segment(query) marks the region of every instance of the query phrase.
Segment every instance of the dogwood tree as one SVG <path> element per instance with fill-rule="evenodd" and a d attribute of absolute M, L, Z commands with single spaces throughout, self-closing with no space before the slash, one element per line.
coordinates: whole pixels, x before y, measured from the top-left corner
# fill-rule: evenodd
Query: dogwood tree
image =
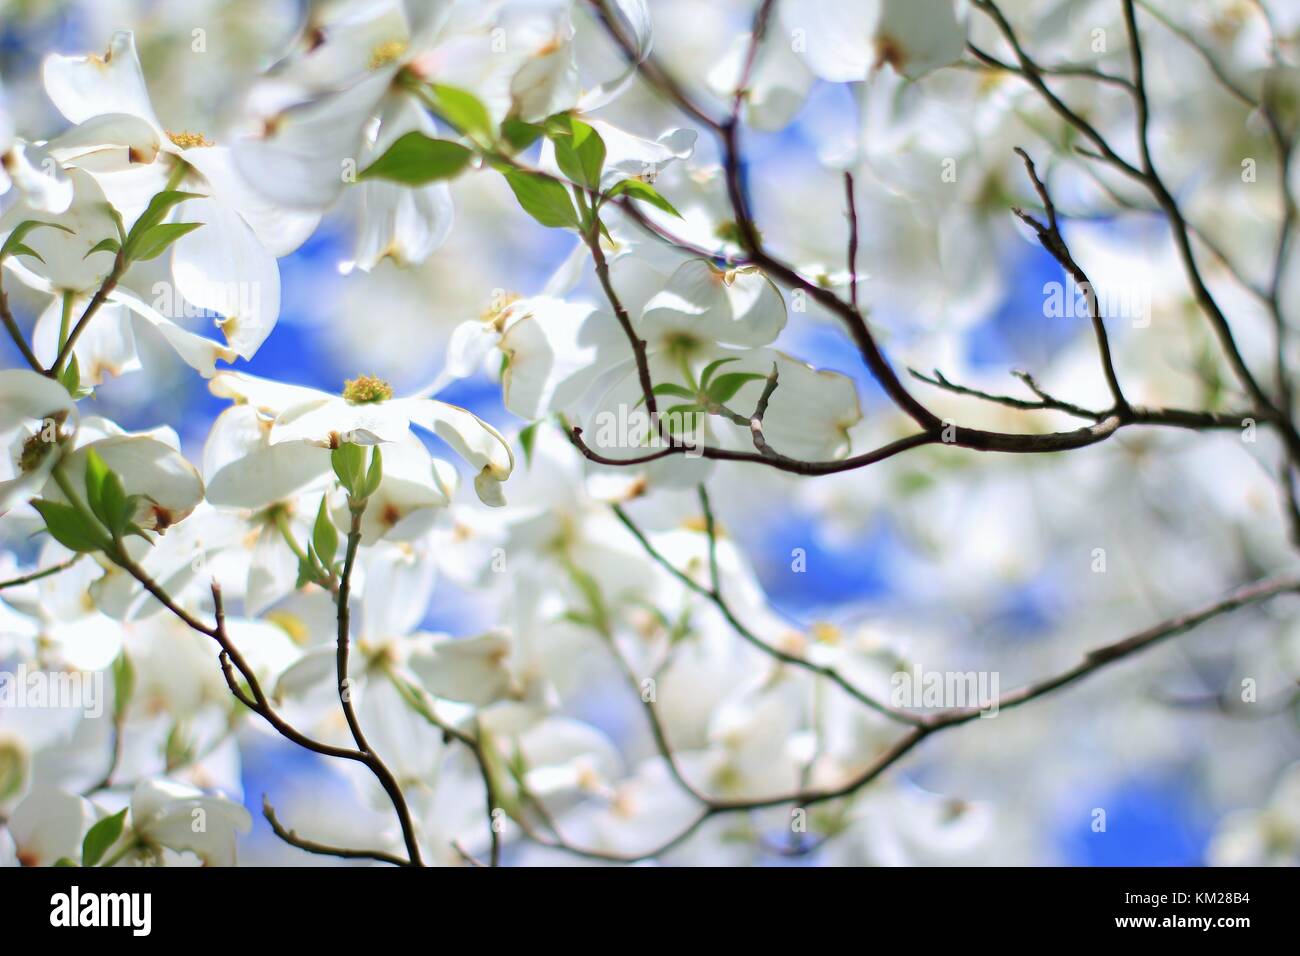
<path fill-rule="evenodd" d="M 37 69 L 11 71 L 0 123 L 0 314 L 12 343 L 0 400 L 0 579 L 0 860 L 27 865 L 234 864 L 237 845 L 258 860 L 347 860 L 396 865 L 598 862 L 735 863 L 804 855 L 826 864 L 1105 861 L 1144 824 L 1124 787 L 1176 786 L 1211 812 L 1195 856 L 1217 863 L 1298 861 L 1295 751 L 1300 434 L 1293 396 L 1300 17 L 1281 0 L 736 0 L 704 6 L 672 0 L 329 0 L 296 17 L 292 4 L 112 5 L 72 4 L 92 51 L 43 47 Z M 247 793 L 247 765 L 278 760 L 264 793 Z M 352 371 L 324 390 L 318 348 Z M 270 840 L 256 840 L 246 802 L 261 807 Z M 300 279 L 307 248 L 331 266 Z M 205 391 L 212 415 L 186 410 Z"/>

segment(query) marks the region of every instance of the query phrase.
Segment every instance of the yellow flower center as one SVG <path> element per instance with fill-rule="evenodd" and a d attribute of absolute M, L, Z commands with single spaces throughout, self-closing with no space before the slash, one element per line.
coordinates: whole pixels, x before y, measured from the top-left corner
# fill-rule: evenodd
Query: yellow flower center
<path fill-rule="evenodd" d="M 208 140 L 206 136 L 200 132 L 195 132 L 186 130 L 178 132 L 167 131 L 166 135 L 174 145 L 182 149 L 187 149 L 201 147 L 211 147 L 215 145 L 212 141 Z"/>
<path fill-rule="evenodd" d="M 393 397 L 393 388 L 385 381 L 374 376 L 362 375 L 354 379 L 347 380 L 342 394 L 346 401 L 356 404 L 385 402 Z"/>
<path fill-rule="evenodd" d="M 520 294 L 511 292 L 500 296 L 494 296 L 492 304 L 480 314 L 480 319 L 483 323 L 493 326 L 499 333 L 502 329 L 502 321 L 509 306 L 521 299 Z"/>
<path fill-rule="evenodd" d="M 833 644 L 838 643 L 842 635 L 840 629 L 834 624 L 827 622 L 815 622 L 810 629 L 810 633 L 814 640 L 826 644 Z"/>
<path fill-rule="evenodd" d="M 408 50 L 408 43 L 403 40 L 391 40 L 380 43 L 373 48 L 370 55 L 369 66 L 370 70 L 376 70 L 388 65 L 399 59 Z"/>
<path fill-rule="evenodd" d="M 19 741 L 11 738 L 0 741 L 0 800 L 7 800 L 21 793 L 27 774 L 28 759 L 26 752 Z"/>
<path fill-rule="evenodd" d="M 19 468 L 21 473 L 26 474 L 36 470 L 54 446 L 54 442 L 49 441 L 44 433 L 39 432 L 27 438 L 23 443 L 19 459 Z"/>

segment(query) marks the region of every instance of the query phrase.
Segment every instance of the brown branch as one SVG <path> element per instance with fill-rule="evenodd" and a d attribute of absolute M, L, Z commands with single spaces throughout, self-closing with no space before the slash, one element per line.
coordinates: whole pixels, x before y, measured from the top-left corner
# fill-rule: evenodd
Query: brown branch
<path fill-rule="evenodd" d="M 1129 405 L 1123 394 L 1114 365 L 1108 336 L 1100 310 L 1097 294 L 1087 275 L 1074 259 L 1060 232 L 1056 209 L 1048 190 L 1038 174 L 1033 161 L 1023 149 L 1016 147 L 1016 151 L 1023 161 L 1027 172 L 1043 204 L 1047 217 L 1046 226 L 1028 213 L 1018 208 L 1013 208 L 1014 214 L 1034 230 L 1043 246 L 1067 272 L 1084 293 L 1090 320 L 1093 326 L 1104 374 L 1114 402 L 1113 412 L 1124 417 Z"/>
<path fill-rule="evenodd" d="M 410 810 L 398 781 L 381 757 L 371 748 L 362 730 L 351 699 L 349 669 L 350 629 L 350 595 L 351 581 L 361 537 L 361 523 L 365 508 L 365 499 L 358 500 L 349 496 L 351 523 L 348 535 L 343 569 L 340 577 L 337 598 L 337 614 L 336 671 L 339 701 L 352 736 L 358 750 L 364 757 L 363 761 L 386 792 L 398 818 L 409 860 L 413 866 L 423 866 L 418 840 Z"/>
<path fill-rule="evenodd" d="M 4 267 L 0 266 L 0 318 L 23 358 L 34 371 L 45 375 L 45 370 L 37 358 L 20 330 L 8 304 L 7 296 L 3 289 L 2 283 Z"/>
<path fill-rule="evenodd" d="M 364 859 L 391 864 L 400 867 L 413 866 L 409 861 L 385 852 L 337 847 L 302 838 L 292 829 L 284 827 L 278 819 L 274 809 L 268 798 L 264 794 L 263 803 L 263 815 L 268 822 L 276 836 L 285 843 L 312 854 L 348 859 Z"/>
<path fill-rule="evenodd" d="M 740 621 L 722 594 L 716 574 L 716 537 L 711 510 L 708 509 L 707 496 L 702 494 L 701 499 L 706 511 L 706 530 L 709 536 L 709 559 L 711 582 L 707 587 L 700 584 L 673 564 L 651 543 L 646 535 L 620 505 L 613 505 L 612 510 L 619 520 L 635 538 L 647 555 L 690 590 L 711 602 L 737 634 L 748 643 L 779 662 L 793 666 L 828 679 L 851 697 L 873 710 L 893 720 L 907 724 L 919 724 L 920 720 L 884 704 L 858 688 L 841 675 L 832 667 L 815 663 L 799 655 L 790 653 L 765 641 Z"/>
<path fill-rule="evenodd" d="M 34 582 L 59 573 L 70 568 L 78 562 L 83 555 L 75 553 L 72 557 L 58 564 L 4 581 L 0 581 L 0 590 L 11 588 Z"/>
<path fill-rule="evenodd" d="M 973 707 L 933 713 L 902 735 L 857 774 L 837 787 L 761 797 L 708 802 L 698 815 L 678 833 L 653 848 L 628 855 L 574 846 L 560 838 L 540 838 L 538 842 L 582 856 L 611 862 L 634 863 L 659 857 L 684 843 L 707 821 L 721 814 L 759 810 L 786 805 L 807 806 L 851 796 L 883 774 L 929 736 L 978 719 L 984 711 Z M 1286 593 L 1300 593 L 1300 578 L 1257 582 L 1238 589 L 1218 601 L 1089 652 L 1080 663 L 1060 673 L 1004 695 L 998 701 L 998 711 L 1018 707 L 1067 686 L 1166 639 L 1175 637 L 1223 614 Z"/>

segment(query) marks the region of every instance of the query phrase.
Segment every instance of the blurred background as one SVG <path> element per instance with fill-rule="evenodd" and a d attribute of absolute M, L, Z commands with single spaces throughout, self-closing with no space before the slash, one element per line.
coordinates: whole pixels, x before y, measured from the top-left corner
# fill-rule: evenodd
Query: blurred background
<path fill-rule="evenodd" d="M 1087 649 L 1210 599 L 1241 582 L 1293 566 L 1272 480 L 1271 438 L 1246 447 L 1237 435 L 1135 431 L 1072 455 L 1015 458 L 933 450 L 834 477 L 799 481 L 763 468 L 734 473 L 718 515 L 748 556 L 773 607 L 797 628 L 873 629 L 883 642 L 958 668 L 1000 671 L 1003 690 L 1068 665 Z M 1226 825 L 1255 827 L 1300 751 L 1300 635 L 1285 603 L 1223 619 L 1021 710 L 937 738 L 891 773 L 957 803 L 992 807 L 998 834 L 960 862 L 1100 865 L 1232 863 Z M 897 167 L 929 157 L 956 156 L 961 186 L 923 203 L 888 182 L 888 166 L 859 174 L 862 294 L 893 361 L 1000 393 L 1017 390 L 1009 370 L 1027 369 L 1054 392 L 1086 406 L 1105 401 L 1086 318 L 1044 316 L 1044 289 L 1065 277 L 1008 210 L 1029 194 L 1011 145 L 1024 145 L 1046 164 L 1055 134 L 1040 107 L 1004 77 L 985 117 L 969 101 L 987 76 L 955 69 L 932 85 L 950 98 L 939 144 L 920 137 L 897 144 Z M 340 274 L 353 242 L 348 209 L 332 212 L 305 246 L 283 260 L 280 323 L 244 371 L 332 391 L 362 372 L 392 381 L 399 394 L 437 376 L 452 329 L 484 313 L 502 292 L 535 293 L 571 252 L 575 236 L 541 227 L 518 210 L 498 176 L 462 176 L 453 186 L 457 220 L 448 242 L 421 266 Z M 288 48 L 305 10 L 283 0 L 0 0 L 0 78 L 20 132 L 37 140 L 63 127 L 40 86 L 42 56 L 102 50 L 114 29 L 134 29 L 155 107 L 167 128 L 202 130 L 216 141 L 238 121 L 251 81 Z M 1063 167 L 1053 183 L 1063 209 L 1080 211 L 1066 234 L 1098 283 L 1126 283 L 1150 294 L 1150 328 L 1117 321 L 1111 333 L 1131 400 L 1214 407 L 1221 371 L 1156 216 L 1117 212 L 1083 172 Z M 814 81 L 805 104 L 785 129 L 747 135 L 748 180 L 762 234 L 788 260 L 841 272 L 847 235 L 840 171 L 826 161 L 857 122 L 860 108 L 850 87 Z M 249 735 L 240 774 L 255 828 L 241 849 L 242 863 L 304 862 L 269 833 L 259 814 L 264 791 L 301 827 L 356 800 L 334 769 L 270 737 Z M 193 461 L 224 402 L 159 343 L 141 342 L 147 368 L 99 387 L 88 408 L 131 428 L 173 425 Z M 704 76 L 748 26 L 751 4 L 652 0 L 658 54 L 707 98 Z M 897 432 L 900 424 L 838 325 L 814 307 L 792 315 L 777 347 L 816 366 L 843 372 L 857 384 L 865 417 L 852 436 L 857 451 Z M 968 425 L 1016 430 L 1076 426 L 1054 416 L 1033 417 L 914 384 L 937 412 Z M 440 579 L 424 626 L 460 634 L 488 626 L 495 612 L 479 594 Z M 1245 115 L 1183 93 L 1157 127 L 1165 143 L 1208 121 L 1226 137 L 1254 137 Z M 601 116 L 651 138 L 684 121 L 639 84 Z M 480 373 L 440 393 L 512 434 L 525 425 L 503 409 L 499 380 Z M 1188 157 L 1176 171 L 1193 209 L 1239 159 L 1229 148 Z M 1267 346 L 1264 318 L 1214 265 L 1208 268 L 1253 357 Z M 575 14 L 580 53 L 590 70 L 612 72 L 618 60 L 588 16 Z M 1235 237 L 1272 234 L 1270 204 L 1259 200 L 1219 223 Z M 584 713 L 617 738 L 636 719 L 634 702 L 592 700 Z M 1151 66 L 1162 94 L 1191 60 L 1163 40 Z M 1248 677 L 1270 707 L 1226 707 Z M 1094 4 L 1076 3 L 1074 34 L 1085 37 Z M 35 304 L 11 283 L 15 311 L 26 324 Z M 845 862 L 816 853 L 797 861 L 759 854 L 766 864 Z M 702 134 L 693 164 L 708 167 L 714 146 Z M 1107 832 L 1094 831 L 1094 809 L 1106 809 Z M 796 549 L 806 554 L 807 572 L 791 570 Z M 205 51 L 191 49 L 194 29 L 205 30 Z M 0 352 L 8 367 L 18 358 L 6 341 Z M 593 296 L 589 276 L 573 297 Z M 1107 53 L 1122 72 L 1125 51 Z"/>

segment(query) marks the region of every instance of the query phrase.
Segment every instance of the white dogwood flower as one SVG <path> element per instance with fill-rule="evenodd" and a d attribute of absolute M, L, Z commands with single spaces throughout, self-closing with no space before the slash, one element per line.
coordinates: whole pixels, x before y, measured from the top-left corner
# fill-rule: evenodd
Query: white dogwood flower
<path fill-rule="evenodd" d="M 271 421 L 269 444 L 300 443 L 323 448 L 336 448 L 345 443 L 375 445 L 403 441 L 415 426 L 440 438 L 475 470 L 474 487 L 482 502 L 493 506 L 504 504 L 501 486 L 514 468 L 513 450 L 496 429 L 463 408 L 426 397 L 395 397 L 389 384 L 367 375 L 348 381 L 341 396 L 303 387 L 288 386 L 240 373 L 222 372 L 210 383 L 213 393 L 251 406 Z"/>
<path fill-rule="evenodd" d="M 69 121 L 82 125 L 52 144 L 55 155 L 96 175 L 111 201 L 129 223 L 151 197 L 169 186 L 200 195 L 176 206 L 175 221 L 204 224 L 176 240 L 170 256 L 177 292 L 194 307 L 213 312 L 230 348 L 245 358 L 253 355 L 274 326 L 280 310 L 280 279 L 275 259 L 292 251 L 315 229 L 318 219 L 314 213 L 291 209 L 249 188 L 234 170 L 228 148 L 216 145 L 203 132 L 166 130 L 155 115 L 136 52 L 134 34 L 124 31 L 116 33 L 104 55 L 51 56 L 43 64 L 46 92 Z"/>
<path fill-rule="evenodd" d="M 195 787 L 166 780 L 146 780 L 137 785 L 132 793 L 130 807 L 131 836 L 138 845 L 138 854 L 156 853 L 162 849 L 195 854 L 206 866 L 234 866 L 237 835 L 251 831 L 251 817 L 244 807 L 222 796 L 207 794 Z"/>
<path fill-rule="evenodd" d="M 8 453 L 0 461 L 0 515 L 39 492 L 53 469 L 65 452 L 78 423 L 77 407 L 63 385 L 38 373 L 22 369 L 0 370 L 0 442 Z"/>

